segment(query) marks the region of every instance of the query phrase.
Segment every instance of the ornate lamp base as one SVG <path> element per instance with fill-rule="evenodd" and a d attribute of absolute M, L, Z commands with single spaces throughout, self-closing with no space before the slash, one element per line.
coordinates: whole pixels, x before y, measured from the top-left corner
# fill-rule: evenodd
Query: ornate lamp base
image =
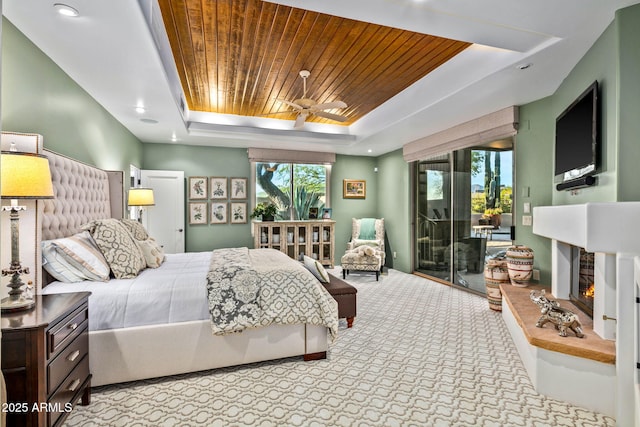
<path fill-rule="evenodd" d="M 4 313 L 20 311 L 31 309 L 35 306 L 35 300 L 31 300 L 20 298 L 22 299 L 14 300 L 8 297 L 1 300 L 1 312 Z"/>

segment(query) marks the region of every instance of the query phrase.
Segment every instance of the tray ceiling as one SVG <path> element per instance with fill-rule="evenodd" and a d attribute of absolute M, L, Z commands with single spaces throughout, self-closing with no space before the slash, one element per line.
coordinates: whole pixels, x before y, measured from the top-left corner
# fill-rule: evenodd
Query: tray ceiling
<path fill-rule="evenodd" d="M 290 120 L 295 119 L 295 114 L 272 114 L 292 110 L 281 99 L 292 101 L 303 96 L 303 82 L 299 75 L 299 70 L 310 70 L 311 74 L 307 82 L 307 97 L 319 103 L 344 101 L 349 107 L 331 112 L 347 116 L 344 126 L 351 124 L 411 85 L 468 47 L 469 43 L 368 23 L 256 0 L 160 0 L 159 5 L 188 107 L 194 111 L 250 116 L 261 116 Z M 311 115 L 306 121 L 340 124 L 334 121 Z"/>

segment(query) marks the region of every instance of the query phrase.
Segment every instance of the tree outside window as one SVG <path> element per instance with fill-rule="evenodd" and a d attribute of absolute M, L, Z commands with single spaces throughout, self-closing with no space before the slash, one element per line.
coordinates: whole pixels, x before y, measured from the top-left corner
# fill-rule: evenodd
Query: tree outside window
<path fill-rule="evenodd" d="M 326 180 L 327 170 L 325 165 L 294 164 L 286 163 L 269 163 L 257 162 L 256 167 L 256 203 L 274 203 L 278 208 L 278 219 L 308 219 L 309 208 L 315 207 L 320 211 L 326 204 Z"/>

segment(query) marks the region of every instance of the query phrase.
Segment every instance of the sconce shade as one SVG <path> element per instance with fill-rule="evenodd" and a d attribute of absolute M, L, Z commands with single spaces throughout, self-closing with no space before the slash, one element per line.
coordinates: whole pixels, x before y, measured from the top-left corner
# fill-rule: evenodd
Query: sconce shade
<path fill-rule="evenodd" d="M 128 195 L 128 206 L 155 206 L 154 198 L 153 189 L 149 188 L 130 188 Z"/>
<path fill-rule="evenodd" d="M 2 199 L 45 199 L 54 197 L 52 182 L 48 159 L 44 156 L 32 153 L 17 152 L 9 151 L 2 151 L 0 168 L 1 168 L 0 190 Z"/>

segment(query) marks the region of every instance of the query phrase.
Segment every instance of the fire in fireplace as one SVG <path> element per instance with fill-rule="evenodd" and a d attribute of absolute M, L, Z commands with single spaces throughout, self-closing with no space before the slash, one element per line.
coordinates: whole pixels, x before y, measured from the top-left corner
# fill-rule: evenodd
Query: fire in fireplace
<path fill-rule="evenodd" d="M 579 308 L 591 317 L 593 317 L 594 289 L 594 253 L 585 251 L 583 248 L 573 248 L 576 257 L 578 261 L 572 265 L 578 265 L 578 271 L 571 274 L 572 282 L 570 296 L 570 300 Z"/>

